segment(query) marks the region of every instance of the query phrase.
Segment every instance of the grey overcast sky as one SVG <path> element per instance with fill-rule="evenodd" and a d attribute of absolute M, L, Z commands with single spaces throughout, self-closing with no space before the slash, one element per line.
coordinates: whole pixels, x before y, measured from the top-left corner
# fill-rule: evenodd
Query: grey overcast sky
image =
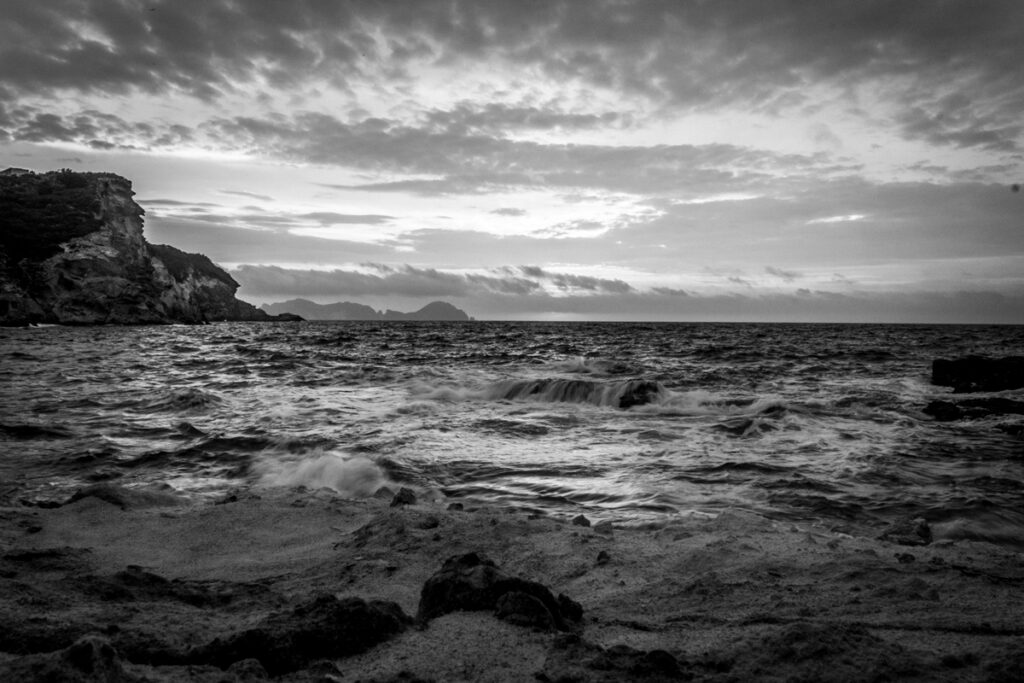
<path fill-rule="evenodd" d="M 150 241 L 208 254 L 243 283 L 238 296 L 258 304 L 298 297 L 406 309 L 443 298 L 479 318 L 968 322 L 1024 322 L 1024 192 L 1024 92 L 1024 5 L 1017 0 L 841 1 L 419 0 L 415 2 L 298 0 L 0 0 L 0 166 L 112 171 L 133 179 Z"/>

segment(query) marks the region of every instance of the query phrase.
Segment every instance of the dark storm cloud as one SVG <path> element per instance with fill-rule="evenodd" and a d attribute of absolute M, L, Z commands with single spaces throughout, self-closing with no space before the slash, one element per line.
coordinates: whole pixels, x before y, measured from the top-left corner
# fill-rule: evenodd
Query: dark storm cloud
<path fill-rule="evenodd" d="M 537 266 L 524 266 L 519 266 L 519 271 L 524 275 L 540 280 L 546 280 L 560 290 L 567 291 L 600 292 L 623 294 L 634 291 L 633 287 L 624 281 L 616 279 L 608 279 L 565 273 L 552 272 Z"/>
<path fill-rule="evenodd" d="M 911 79 L 898 102 L 910 112 L 898 120 L 908 136 L 925 135 L 938 143 L 1006 149 L 1024 107 L 1024 73 L 1018 61 L 1023 17 L 1015 0 L 893 3 L 889 0 L 835 3 L 808 0 L 720 1 L 716 2 L 581 0 L 510 2 L 503 0 L 425 0 L 414 3 L 247 0 L 149 0 L 145 2 L 111 2 L 107 0 L 54 0 L 6 3 L 0 31 L 0 86 L 5 92 L 40 93 L 55 90 L 116 93 L 137 90 L 151 93 L 178 90 L 209 100 L 248 84 L 290 90 L 315 77 L 343 86 L 353 79 L 402 81 L 413 61 L 447 65 L 493 59 L 526 69 L 538 69 L 557 80 L 575 79 L 672 106 L 704 108 L 731 105 L 777 113 L 808 104 L 807 86 L 825 81 L 840 90 L 889 76 Z M 467 106 L 427 115 L 435 126 L 483 131 L 496 126 L 548 128 L 616 123 L 618 115 L 547 111 L 533 106 Z M 946 109 L 934 97 L 954 88 L 968 101 L 987 105 L 959 107 L 957 125 L 936 122 Z"/>
<path fill-rule="evenodd" d="M 769 266 L 764 269 L 768 274 L 781 279 L 787 282 L 791 282 L 802 277 L 801 273 L 794 271 L 789 271 L 771 266 Z"/>
<path fill-rule="evenodd" d="M 13 140 L 27 142 L 74 142 L 84 144 L 96 149 L 171 147 L 192 142 L 194 138 L 191 129 L 181 125 L 156 124 L 144 122 L 130 122 L 116 115 L 89 109 L 76 114 L 62 115 L 40 111 L 34 107 L 20 107 L 10 112 L 7 123 L 11 128 L 10 135 Z"/>
<path fill-rule="evenodd" d="M 258 194 L 245 191 L 222 189 L 218 191 L 222 194 L 247 197 L 257 199 L 264 201 L 275 201 L 272 197 L 265 195 Z"/>

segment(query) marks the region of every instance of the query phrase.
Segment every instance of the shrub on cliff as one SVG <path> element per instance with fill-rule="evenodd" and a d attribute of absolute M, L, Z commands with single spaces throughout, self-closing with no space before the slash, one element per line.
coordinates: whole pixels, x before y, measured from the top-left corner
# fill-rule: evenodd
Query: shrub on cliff
<path fill-rule="evenodd" d="M 99 202 L 93 181 L 95 174 L 81 174 L 64 170 L 42 174 L 31 174 L 0 176 L 0 250 L 6 253 L 8 261 L 12 266 L 23 259 L 42 260 L 58 252 L 60 244 L 100 229 Z"/>

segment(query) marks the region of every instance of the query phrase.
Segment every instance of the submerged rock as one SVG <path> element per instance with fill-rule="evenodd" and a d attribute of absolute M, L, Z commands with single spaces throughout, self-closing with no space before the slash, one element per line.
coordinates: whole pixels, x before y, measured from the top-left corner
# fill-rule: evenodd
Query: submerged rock
<path fill-rule="evenodd" d="M 480 611 L 495 610 L 500 618 L 516 624 L 563 630 L 569 630 L 582 619 L 582 606 L 562 594 L 556 599 L 548 588 L 537 582 L 510 576 L 497 567 L 493 561 L 475 552 L 451 557 L 445 561 L 441 569 L 426 581 L 422 589 L 417 616 L 420 621 L 425 622 L 453 611 Z"/>
<path fill-rule="evenodd" d="M 1024 356 L 1014 356 L 998 358 L 990 358 L 979 356 L 968 356 L 956 359 L 935 359 L 932 365 L 932 384 L 952 387 L 956 393 L 1000 391 L 1024 387 Z"/>

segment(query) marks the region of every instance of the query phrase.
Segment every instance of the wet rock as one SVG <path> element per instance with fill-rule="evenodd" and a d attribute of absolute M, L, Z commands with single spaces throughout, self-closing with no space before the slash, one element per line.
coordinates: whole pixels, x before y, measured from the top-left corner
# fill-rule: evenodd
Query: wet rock
<path fill-rule="evenodd" d="M 495 614 L 499 619 L 521 626 L 532 627 L 542 630 L 554 630 L 554 617 L 542 601 L 532 595 L 517 591 L 510 591 L 499 597 L 496 603 Z"/>
<path fill-rule="evenodd" d="M 122 510 L 178 506 L 185 502 L 183 498 L 169 490 L 147 489 L 131 489 L 123 486 L 107 483 L 101 483 L 85 487 L 75 492 L 64 504 L 69 505 L 91 497 L 101 500 L 121 508 Z"/>
<path fill-rule="evenodd" d="M 407 505 L 416 505 L 417 499 L 414 491 L 406 487 L 401 487 L 391 501 L 390 506 L 395 507 Z"/>
<path fill-rule="evenodd" d="M 264 680 L 269 677 L 268 673 L 261 663 L 257 659 L 251 658 L 238 661 L 232 664 L 226 671 L 233 674 L 241 681 L 260 680 Z"/>
<path fill-rule="evenodd" d="M 179 579 L 170 580 L 134 565 L 129 565 L 124 570 L 109 576 L 88 575 L 71 577 L 68 582 L 74 590 L 93 595 L 104 601 L 130 602 L 141 601 L 175 601 L 202 608 L 226 606 L 244 600 L 266 602 L 277 602 L 280 598 L 268 588 L 257 583 L 239 583 L 223 581 L 198 582 Z"/>
<path fill-rule="evenodd" d="M 48 653 L 28 655 L 0 665 L 0 680 L 11 681 L 48 681 L 72 683 L 128 683 L 140 680 L 126 673 L 121 656 L 105 638 L 95 635 L 89 635 L 78 640 L 66 649 Z"/>
<path fill-rule="evenodd" d="M 1024 356 L 1015 356 L 999 358 L 990 358 L 978 356 L 968 356 L 952 360 L 942 359 L 934 360 L 932 366 L 932 384 L 953 387 L 955 393 L 1000 391 L 1024 387 Z"/>
<path fill-rule="evenodd" d="M 922 412 L 933 417 L 938 421 L 945 422 L 958 420 L 963 417 L 963 411 L 954 403 L 946 401 L 932 401 L 926 405 Z"/>
<path fill-rule="evenodd" d="M 734 651 L 725 657 L 732 662 L 729 672 L 732 680 L 763 680 L 776 677 L 782 670 L 786 680 L 815 681 L 868 681 L 897 680 L 921 675 L 924 665 L 918 658 L 899 645 L 882 639 L 870 633 L 864 626 L 836 623 L 816 623 L 798 622 L 737 642 Z"/>
<path fill-rule="evenodd" d="M 880 535 L 879 539 L 907 546 L 921 546 L 930 544 L 933 538 L 930 526 L 924 518 L 914 518 L 897 521 Z"/>
<path fill-rule="evenodd" d="M 574 526 L 590 527 L 591 523 L 589 519 L 582 514 L 573 518 L 571 521 Z"/>
<path fill-rule="evenodd" d="M 540 681 L 570 681 L 582 683 L 601 683 L 626 680 L 659 681 L 689 680 L 694 677 L 687 669 L 687 662 L 681 662 L 669 652 L 662 650 L 643 651 L 624 645 L 615 645 L 607 649 L 573 636 L 563 636 L 555 642 L 546 659 L 543 669 L 536 675 Z"/>
<path fill-rule="evenodd" d="M 637 380 L 628 383 L 622 393 L 619 399 L 619 408 L 626 409 L 638 405 L 643 405 L 652 402 L 660 395 L 661 389 L 660 385 L 656 381 L 642 380 Z"/>
<path fill-rule="evenodd" d="M 955 402 L 943 401 L 932 401 L 923 409 L 924 413 L 931 415 L 938 421 L 953 421 L 963 419 L 978 419 L 993 415 L 1024 415 L 1024 402 L 1000 397 L 983 398 L 966 399 Z"/>
<path fill-rule="evenodd" d="M 493 561 L 476 553 L 468 554 L 450 557 L 438 572 L 428 579 L 422 588 L 417 617 L 422 622 L 456 611 L 496 610 L 502 597 L 510 593 L 523 594 L 503 601 L 503 611 L 507 614 L 519 614 L 533 626 L 540 622 L 536 607 L 546 610 L 553 626 L 560 630 L 569 630 L 578 624 L 582 616 L 582 606 L 564 596 L 554 597 L 549 589 L 540 583 L 510 576 L 496 566 Z M 532 598 L 537 604 L 527 603 L 526 597 Z"/>
<path fill-rule="evenodd" d="M 270 675 L 275 676 L 297 670 L 318 659 L 343 657 L 359 653 L 400 633 L 411 620 L 396 603 L 384 601 L 366 601 L 357 597 L 339 599 L 332 595 L 321 595 L 289 612 L 272 615 L 253 628 L 213 641 L 190 654 L 191 663 L 215 665 L 223 669 L 240 660 L 257 659 Z"/>

